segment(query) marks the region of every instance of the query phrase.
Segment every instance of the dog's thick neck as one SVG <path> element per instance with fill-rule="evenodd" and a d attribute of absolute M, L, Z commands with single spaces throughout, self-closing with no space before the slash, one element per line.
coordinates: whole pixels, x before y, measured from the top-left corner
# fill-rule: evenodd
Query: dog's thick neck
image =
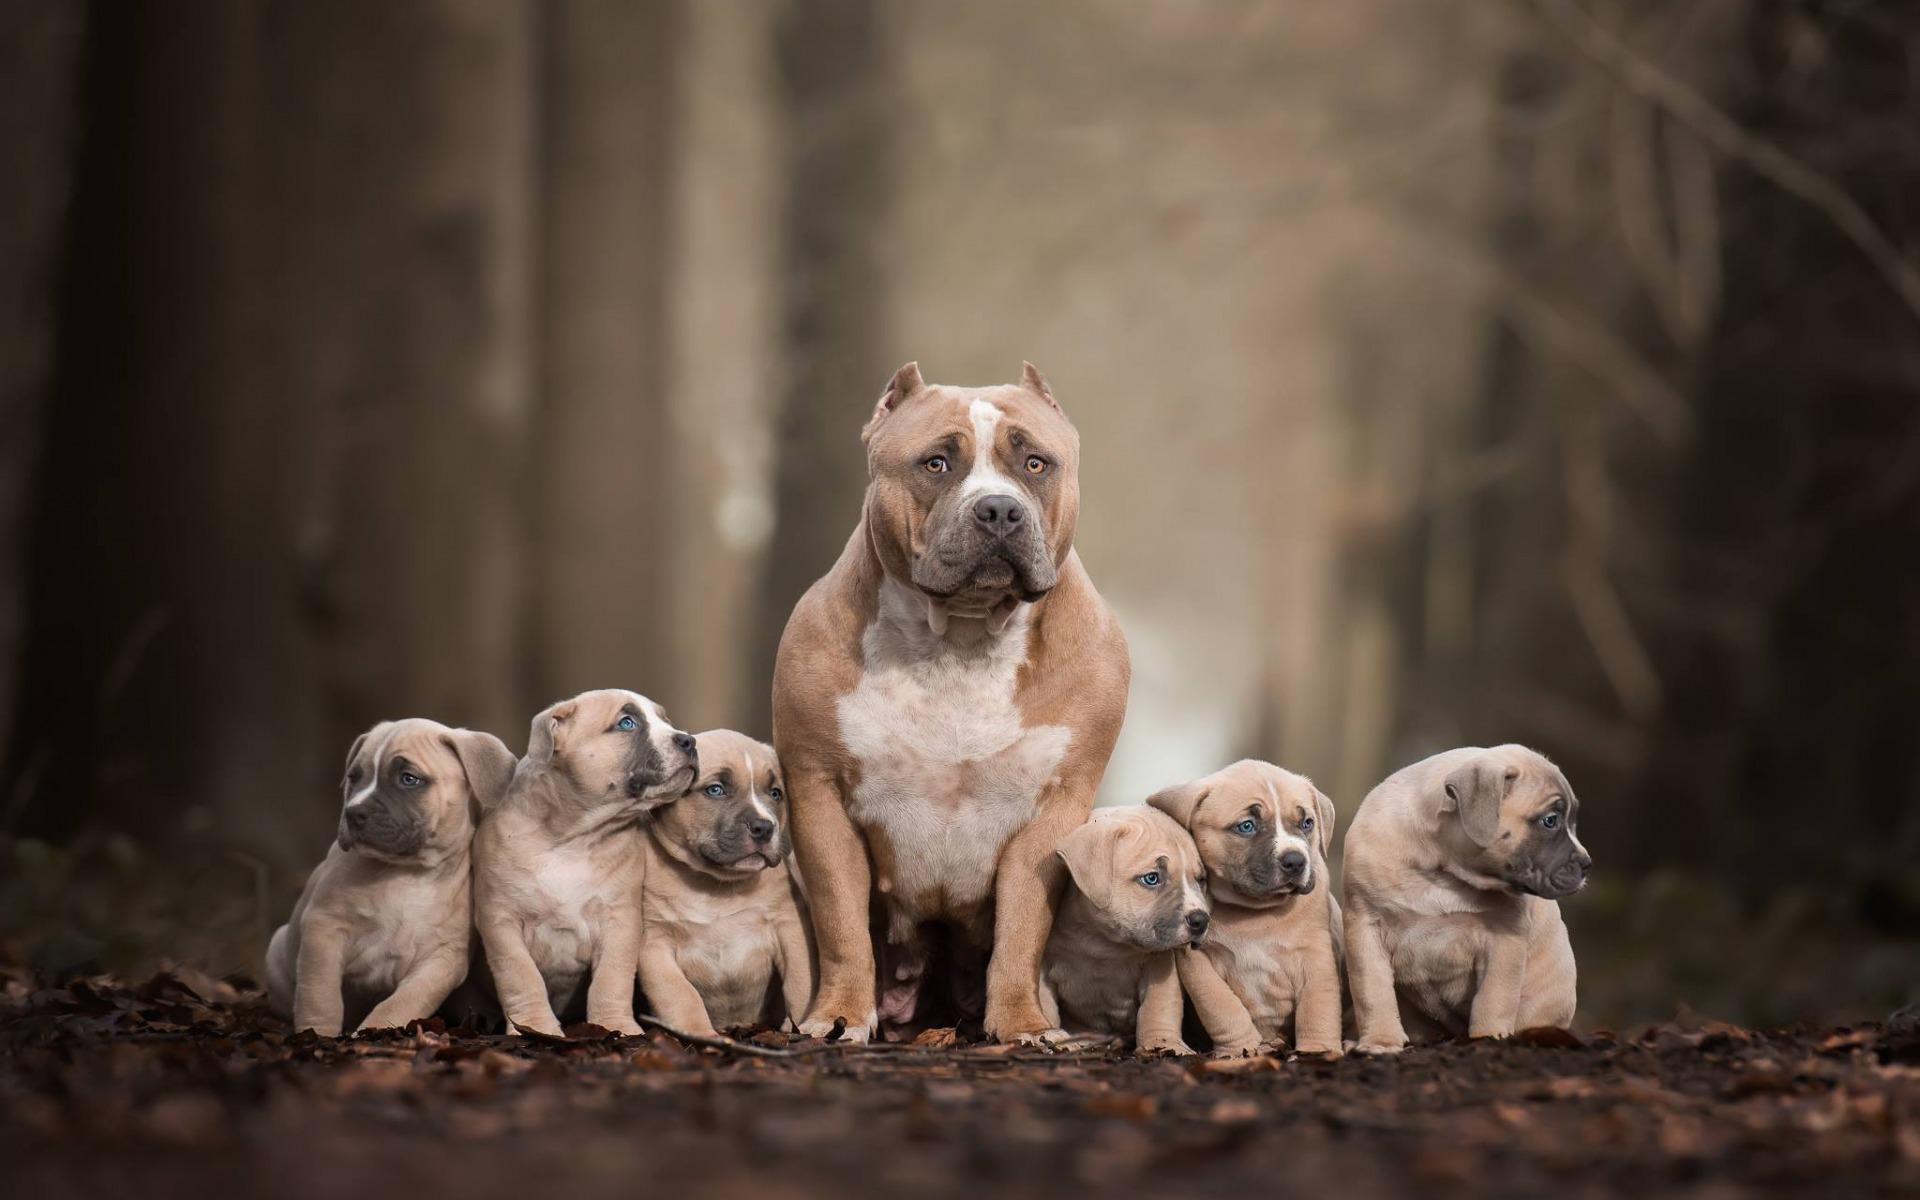
<path fill-rule="evenodd" d="M 875 619 L 884 639 L 916 657 L 925 658 L 942 652 L 998 656 L 1013 648 L 1024 654 L 1028 634 L 1038 610 L 1045 600 L 1026 602 L 1008 598 L 1008 608 L 989 611 L 960 610 L 928 597 L 916 588 L 880 572 Z"/>

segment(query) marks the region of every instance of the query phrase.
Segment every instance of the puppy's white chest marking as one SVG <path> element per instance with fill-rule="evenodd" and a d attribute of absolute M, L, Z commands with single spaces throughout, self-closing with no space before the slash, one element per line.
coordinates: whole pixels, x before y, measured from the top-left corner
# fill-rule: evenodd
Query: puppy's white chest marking
<path fill-rule="evenodd" d="M 623 885 L 620 876 L 601 870 L 587 844 L 576 842 L 551 846 L 532 861 L 530 874 L 539 893 L 538 902 L 528 907 L 527 945 L 555 995 L 567 992 L 591 966 L 598 937 L 600 919 L 609 904 L 620 902 L 616 888 Z"/>
<path fill-rule="evenodd" d="M 858 824 L 882 832 L 892 855 L 891 888 L 895 905 L 913 910 L 923 901 L 960 909 L 987 898 L 1000 851 L 1011 836 L 1032 818 L 1041 792 L 1054 781 L 1071 739 L 1071 730 L 1061 725 L 1024 725 L 1016 700 L 1016 678 L 1028 650 L 1027 611 L 1022 608 L 1000 636 L 963 649 L 933 636 L 914 600 L 883 589 L 880 614 L 864 637 L 865 671 L 859 685 L 838 702 L 841 738 L 860 767 L 848 810 Z M 921 918 L 942 913 L 914 912 Z"/>

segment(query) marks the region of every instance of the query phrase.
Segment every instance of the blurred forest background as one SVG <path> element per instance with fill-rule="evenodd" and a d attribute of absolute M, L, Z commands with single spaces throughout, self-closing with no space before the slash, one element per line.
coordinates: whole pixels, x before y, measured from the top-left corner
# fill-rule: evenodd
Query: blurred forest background
<path fill-rule="evenodd" d="M 1527 741 L 1563 763 L 1580 794 L 1597 884 L 1565 906 L 1582 959 L 1584 1025 L 1666 1018 L 1679 1006 L 1750 1022 L 1883 1015 L 1920 985 L 1920 9 L 1890 0 L 1049 0 L 786 0 L 782 2 L 7 0 L 0 15 L 0 689 L 0 951 L 59 970 L 175 957 L 248 970 L 334 827 L 344 746 L 373 720 L 412 713 L 496 731 L 518 750 L 537 707 L 587 686 L 633 685 L 688 726 L 766 730 L 771 653 L 791 603 L 843 545 L 865 480 L 857 432 L 887 376 L 907 358 L 948 383 L 1014 380 L 1023 357 L 1044 368 L 1084 438 L 1082 557 L 1127 626 L 1136 663 L 1129 721 L 1102 798 L 1117 803 L 1250 754 L 1313 774 L 1348 818 L 1370 784 L 1401 763 L 1452 744 Z"/>

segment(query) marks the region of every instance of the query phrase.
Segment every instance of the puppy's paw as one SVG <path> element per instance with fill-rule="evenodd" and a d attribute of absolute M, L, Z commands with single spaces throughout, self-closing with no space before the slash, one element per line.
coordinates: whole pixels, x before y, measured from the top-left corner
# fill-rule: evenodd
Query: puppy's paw
<path fill-rule="evenodd" d="M 1038 1048 L 1067 1050 L 1088 1048 L 1097 1042 L 1089 1037 L 1078 1037 L 1061 1028 L 1045 1028 L 1037 1030 L 1022 1031 L 1000 1039 L 1005 1042 Z"/>
<path fill-rule="evenodd" d="M 1176 1038 L 1169 1040 L 1156 1040 L 1144 1043 L 1137 1047 L 1137 1052 L 1141 1057 L 1162 1055 L 1191 1056 L 1195 1053 L 1183 1040 Z"/>
<path fill-rule="evenodd" d="M 1257 1041 L 1216 1043 L 1209 1056 L 1216 1059 L 1228 1059 L 1246 1057 L 1267 1052 L 1265 1044 Z"/>
<path fill-rule="evenodd" d="M 1309 1040 L 1302 1042 L 1295 1047 L 1295 1053 L 1337 1057 L 1342 1056 L 1344 1052 L 1342 1044 L 1338 1042 L 1329 1042 Z"/>
<path fill-rule="evenodd" d="M 1366 1055 L 1393 1055 L 1402 1052 L 1407 1045 L 1403 1037 L 1396 1041 L 1376 1041 L 1363 1039 L 1353 1047 L 1355 1053 Z"/>
<path fill-rule="evenodd" d="M 519 1021 L 508 1018 L 507 1031 L 510 1035 L 543 1037 L 557 1039 L 564 1039 L 565 1033 L 557 1021 L 530 1018 L 525 1021 Z"/>
<path fill-rule="evenodd" d="M 836 1044 L 851 1045 L 867 1044 L 872 1036 L 877 1014 L 869 1014 L 867 1021 L 860 1023 L 849 1022 L 843 1017 L 812 1017 L 799 1023 L 798 1030 L 801 1035 L 829 1040 Z"/>

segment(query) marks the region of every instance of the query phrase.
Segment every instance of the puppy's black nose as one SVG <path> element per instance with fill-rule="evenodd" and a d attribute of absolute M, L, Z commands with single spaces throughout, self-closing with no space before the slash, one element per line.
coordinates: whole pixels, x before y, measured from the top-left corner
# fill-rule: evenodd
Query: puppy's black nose
<path fill-rule="evenodd" d="M 691 754 L 695 751 L 697 743 L 693 735 L 683 732 L 676 732 L 672 737 L 671 741 L 675 748 L 684 754 Z"/>
<path fill-rule="evenodd" d="M 1210 919 L 1208 912 L 1203 910 L 1192 910 L 1185 914 L 1185 923 L 1193 935 L 1197 937 L 1205 932 L 1209 925 Z"/>
<path fill-rule="evenodd" d="M 754 818 L 747 823 L 746 829 L 755 842 L 765 843 L 772 837 L 775 827 L 772 821 L 762 818 Z"/>
<path fill-rule="evenodd" d="M 1289 850 L 1281 855 L 1279 859 L 1279 865 L 1283 873 L 1289 876 L 1298 876 L 1304 871 L 1307 863 L 1305 855 L 1296 850 Z"/>
<path fill-rule="evenodd" d="M 974 514 L 977 525 L 997 538 L 1007 537 L 1023 523 L 1025 515 L 1023 506 L 1017 498 L 1004 494 L 992 494 L 980 498 L 974 505 Z"/>

